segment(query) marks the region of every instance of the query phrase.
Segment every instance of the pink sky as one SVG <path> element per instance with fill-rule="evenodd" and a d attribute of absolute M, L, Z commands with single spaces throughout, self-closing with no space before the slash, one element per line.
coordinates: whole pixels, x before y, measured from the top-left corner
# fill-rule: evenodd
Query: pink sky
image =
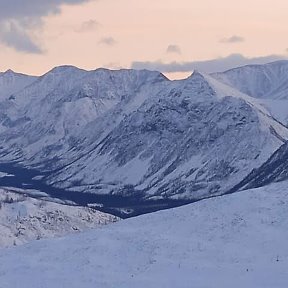
<path fill-rule="evenodd" d="M 249 0 L 236 1 L 226 0 L 204 0 L 198 1 L 184 0 L 92 0 L 86 3 L 60 6 L 61 13 L 46 15 L 38 15 L 39 24 L 27 27 L 26 31 L 32 41 L 41 49 L 42 53 L 32 53 L 20 51 L 8 45 L 4 41 L 0 42 L 0 72 L 10 68 L 17 71 L 33 74 L 41 74 L 53 67 L 64 64 L 69 64 L 88 69 L 94 69 L 98 67 L 117 68 L 129 68 L 134 61 L 157 61 L 165 63 L 176 62 L 198 61 L 223 57 L 236 53 L 249 57 L 255 57 L 271 55 L 280 55 L 286 58 L 288 45 L 287 37 L 288 33 L 288 0 Z M 2 15 L 2 23 L 0 17 L 0 26 L 11 20 Z M 18 19 L 16 14 L 13 21 Z"/>

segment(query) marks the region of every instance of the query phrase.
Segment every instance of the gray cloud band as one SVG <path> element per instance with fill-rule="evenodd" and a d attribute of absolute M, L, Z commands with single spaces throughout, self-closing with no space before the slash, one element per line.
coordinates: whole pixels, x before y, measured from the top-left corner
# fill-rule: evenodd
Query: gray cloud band
<path fill-rule="evenodd" d="M 144 69 L 160 71 L 164 73 L 181 72 L 190 72 L 196 69 L 207 73 L 220 72 L 231 69 L 235 67 L 240 66 L 252 64 L 264 64 L 266 63 L 285 59 L 285 57 L 278 55 L 271 55 L 263 57 L 247 58 L 240 54 L 233 54 L 227 57 L 214 59 L 205 61 L 179 62 L 164 63 L 160 61 L 150 62 L 134 62 L 131 64 L 131 68 L 136 69 Z"/>
<path fill-rule="evenodd" d="M 246 41 L 245 40 L 244 38 L 240 36 L 235 35 L 233 36 L 232 36 L 228 38 L 224 38 L 220 40 L 220 43 L 224 43 L 228 44 L 239 43 Z"/>
<path fill-rule="evenodd" d="M 61 5 L 65 4 L 69 5 L 80 4 L 91 0 L 33 0 L 26 1 L 20 0 L 8 0 L 10 1 L 0 0 L 0 42 L 5 45 L 13 48 L 19 51 L 29 53 L 41 53 L 42 50 L 39 44 L 34 40 L 30 34 L 31 30 L 42 27 L 42 17 L 52 14 L 56 14 L 61 12 Z"/>

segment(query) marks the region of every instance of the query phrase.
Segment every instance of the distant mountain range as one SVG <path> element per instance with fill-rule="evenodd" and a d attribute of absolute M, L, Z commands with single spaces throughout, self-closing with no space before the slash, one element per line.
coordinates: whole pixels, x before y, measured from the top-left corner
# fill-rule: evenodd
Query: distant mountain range
<path fill-rule="evenodd" d="M 47 193 L 52 198 L 58 198 L 84 205 L 96 203 L 105 211 L 124 216 L 134 215 L 182 204 L 234 191 L 251 172 L 255 173 L 288 140 L 288 133 L 288 61 L 279 61 L 269 64 L 240 67 L 226 72 L 208 75 L 195 71 L 188 79 L 171 81 L 159 72 L 143 70 L 126 70 L 112 71 L 105 69 L 86 71 L 70 66 L 57 67 L 40 77 L 33 77 L 9 71 L 0 74 L 0 171 L 14 175 L 0 178 L 0 185 L 35 188 Z"/>

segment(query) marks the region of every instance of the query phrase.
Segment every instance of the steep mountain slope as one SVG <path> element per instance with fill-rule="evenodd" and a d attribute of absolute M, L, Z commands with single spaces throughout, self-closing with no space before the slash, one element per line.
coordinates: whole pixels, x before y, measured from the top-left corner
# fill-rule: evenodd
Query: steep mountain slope
<path fill-rule="evenodd" d="M 76 146 L 77 141 L 94 136 L 100 137 L 94 130 L 101 126 L 100 116 L 112 109 L 120 109 L 135 96 L 142 85 L 150 85 L 155 82 L 168 80 L 158 72 L 139 71 L 118 71 L 114 72 L 103 69 L 88 72 L 71 66 L 64 66 L 55 68 L 40 78 L 33 84 L 14 96 L 9 107 L 5 112 L 8 119 L 4 124 L 6 129 L 0 137 L 5 142 L 9 141 L 9 146 L 14 146 L 11 150 L 12 157 L 6 150 L 4 159 L 15 159 L 15 151 L 19 151 L 23 157 L 31 163 L 40 162 L 45 158 L 50 157 L 49 152 L 56 158 L 58 153 L 63 154 Z M 88 123 L 91 127 L 89 131 L 84 131 L 82 139 L 78 139 L 78 134 L 82 133 Z M 116 115 L 112 119 L 108 119 L 111 126 L 116 120 Z M 103 129 L 109 129 L 108 124 Z M 133 106 L 138 106 L 137 101 Z M 98 130 L 99 133 L 107 132 Z M 70 160 L 73 155 L 69 155 Z"/>
<path fill-rule="evenodd" d="M 89 232 L 54 240 L 39 241 L 11 249 L 0 250 L 0 288 L 15 288 L 21 287 L 39 288 L 61 287 L 65 288 L 116 287 L 126 288 L 133 287 L 173 287 L 270 288 L 286 288 L 288 280 L 287 268 L 288 264 L 287 227 L 288 223 L 287 212 L 288 183 L 284 182 L 261 188 L 201 201 L 187 206 L 154 213 L 126 220 Z"/>
<path fill-rule="evenodd" d="M 0 247 L 9 247 L 9 246 L 22 244 L 37 239 L 63 236 L 73 232 L 78 232 L 97 227 L 101 225 L 117 221 L 117 217 L 87 208 L 72 206 L 66 206 L 58 203 L 54 203 L 30 198 L 25 194 L 18 194 L 5 189 L 6 190 L 0 189 L 0 229 L 1 233 L 0 238 Z"/>
<path fill-rule="evenodd" d="M 30 86 L 15 94 L 9 105 L 1 111 L 7 116 L 7 121 L 2 122 L 1 145 L 0 149 L 2 162 L 18 161 L 18 166 L 36 170 L 28 175 L 46 184 L 44 188 L 55 187 L 69 200 L 76 192 L 108 196 L 117 199 L 113 204 L 123 209 L 123 203 L 130 199 L 135 199 L 138 204 L 142 201 L 153 200 L 167 201 L 169 199 L 190 201 L 223 193 L 237 184 L 255 168 L 261 166 L 288 138 L 288 130 L 272 118 L 269 113 L 254 99 L 217 81 L 212 77 L 196 72 L 186 80 L 178 81 L 170 81 L 158 72 L 126 70 L 112 71 L 102 69 L 87 71 L 68 66 L 56 68 L 41 77 Z M 123 202 L 117 203 L 118 196 L 122 197 Z"/>
<path fill-rule="evenodd" d="M 225 72 L 212 74 L 213 77 L 218 80 L 237 89 L 242 92 L 259 99 L 259 102 L 271 112 L 273 116 L 286 125 L 288 122 L 288 113 L 286 108 L 288 105 L 288 60 L 284 60 L 262 65 L 250 65 L 229 70 Z"/>
<path fill-rule="evenodd" d="M 288 90 L 288 60 L 284 60 L 282 61 L 278 61 L 262 65 L 250 65 L 242 67 L 232 69 L 222 73 L 216 73 L 212 74 L 212 76 L 228 85 L 232 86 L 236 88 L 240 91 L 253 97 L 258 98 L 283 99 L 288 99 L 287 88 Z"/>
<path fill-rule="evenodd" d="M 85 191 L 87 186 L 99 193 L 106 189 L 112 193 L 122 189 L 122 193 L 144 193 L 145 196 L 172 197 L 196 198 L 220 192 L 237 182 L 249 171 L 261 163 L 275 149 L 283 143 L 280 136 L 276 137 L 271 131 L 271 126 L 280 135 L 287 140 L 287 130 L 271 119 L 251 103 L 247 103 L 237 91 L 226 90 L 222 86 L 219 91 L 215 91 L 215 87 L 200 74 L 195 73 L 190 79 L 172 84 L 173 86 L 161 91 L 158 97 L 146 102 L 136 111 L 127 116 L 108 136 L 98 147 L 71 165 L 65 167 L 65 171 L 60 171 L 60 179 L 56 173 L 51 177 L 52 181 L 58 180 L 66 188 L 70 188 L 71 182 L 79 183 L 79 191 Z M 75 165 L 80 172 L 76 171 Z"/>
<path fill-rule="evenodd" d="M 241 189 L 247 189 L 251 188 L 260 187 L 276 182 L 284 181 L 288 179 L 288 142 L 287 142 L 279 148 L 262 166 L 257 169 L 255 169 L 237 185 L 233 188 L 231 192 Z"/>

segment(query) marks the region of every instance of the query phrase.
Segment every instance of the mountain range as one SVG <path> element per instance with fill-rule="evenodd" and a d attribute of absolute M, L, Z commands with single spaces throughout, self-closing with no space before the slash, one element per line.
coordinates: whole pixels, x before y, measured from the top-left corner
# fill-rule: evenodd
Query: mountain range
<path fill-rule="evenodd" d="M 39 77 L 16 73 L 10 70 L 0 74 L 0 288 L 37 287 L 84 287 L 221 287 L 286 288 L 288 257 L 287 240 L 288 142 L 288 61 L 279 61 L 262 65 L 253 65 L 236 68 L 222 73 L 207 74 L 195 71 L 187 79 L 171 81 L 158 71 L 116 70 L 99 69 L 87 71 L 70 66 L 57 67 Z"/>
<path fill-rule="evenodd" d="M 43 191 L 49 195 L 49 199 L 59 199 L 85 206 L 95 204 L 104 211 L 125 217 L 188 203 L 234 191 L 252 173 L 256 173 L 284 145 L 288 138 L 287 120 L 288 116 L 284 105 L 288 103 L 288 61 L 280 61 L 263 65 L 247 66 L 209 75 L 196 71 L 187 79 L 171 81 L 159 72 L 143 70 L 123 70 L 113 71 L 105 69 L 87 71 L 71 66 L 56 67 L 39 78 L 16 73 L 10 70 L 0 74 L 0 170 L 13 176 L 0 178 L 0 186 L 26 187 Z"/>

